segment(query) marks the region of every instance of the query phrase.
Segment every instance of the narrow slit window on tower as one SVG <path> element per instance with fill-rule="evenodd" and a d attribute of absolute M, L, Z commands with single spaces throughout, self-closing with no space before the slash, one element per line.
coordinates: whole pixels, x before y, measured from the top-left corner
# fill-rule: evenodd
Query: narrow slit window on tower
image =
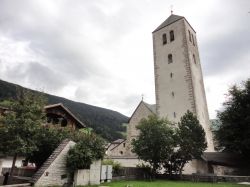
<path fill-rule="evenodd" d="M 196 41 L 196 37 L 194 35 L 193 40 L 193 45 L 195 46 Z"/>
<path fill-rule="evenodd" d="M 194 54 L 193 55 L 193 61 L 196 65 L 196 58 Z"/>
<path fill-rule="evenodd" d="M 194 40 L 193 34 L 191 35 L 192 37 L 193 45 L 195 45 Z"/>
<path fill-rule="evenodd" d="M 174 118 L 176 118 L 176 112 L 173 113 Z"/>
<path fill-rule="evenodd" d="M 175 95 L 175 93 L 172 91 L 171 93 L 173 98 Z"/>
<path fill-rule="evenodd" d="M 171 71 L 170 76 L 172 79 L 173 77 L 173 73 Z"/>
<path fill-rule="evenodd" d="M 175 37 L 174 36 L 174 31 L 172 29 L 170 32 L 170 42 L 174 41 Z"/>
<path fill-rule="evenodd" d="M 167 44 L 167 36 L 165 32 L 162 36 L 162 39 L 163 45 Z"/>
<path fill-rule="evenodd" d="M 189 36 L 189 41 L 192 42 L 191 34 L 190 30 L 188 30 Z"/>
<path fill-rule="evenodd" d="M 173 63 L 173 59 L 172 54 L 169 54 L 168 57 L 168 64 Z"/>

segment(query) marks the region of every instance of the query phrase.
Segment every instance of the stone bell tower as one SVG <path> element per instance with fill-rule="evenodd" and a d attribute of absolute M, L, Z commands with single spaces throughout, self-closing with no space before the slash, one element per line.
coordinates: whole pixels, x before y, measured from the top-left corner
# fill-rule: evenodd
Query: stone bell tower
<path fill-rule="evenodd" d="M 172 121 L 178 122 L 183 115 L 189 110 L 195 114 L 199 120 L 205 131 L 208 146 L 207 151 L 214 151 L 212 136 L 211 132 L 205 92 L 199 54 L 196 37 L 196 32 L 184 17 L 172 14 L 162 23 L 162 24 L 153 31 L 154 68 L 155 76 L 155 84 L 156 106 L 157 115 L 161 117 L 166 117 Z"/>

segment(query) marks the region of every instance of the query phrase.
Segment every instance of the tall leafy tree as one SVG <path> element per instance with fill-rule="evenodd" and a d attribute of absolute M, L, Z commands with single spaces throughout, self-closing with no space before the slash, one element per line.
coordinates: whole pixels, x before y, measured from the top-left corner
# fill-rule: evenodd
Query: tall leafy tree
<path fill-rule="evenodd" d="M 250 148 L 250 79 L 244 82 L 239 86 L 235 85 L 229 89 L 229 92 L 227 96 L 227 100 L 223 104 L 225 110 L 218 112 L 217 116 L 221 122 L 219 129 L 216 134 L 216 137 L 220 146 L 226 150 L 231 152 L 241 154 L 249 160 Z"/>
<path fill-rule="evenodd" d="M 36 141 L 35 141 L 34 137 L 44 118 L 44 114 L 43 110 L 45 102 L 44 96 L 35 94 L 32 92 L 24 90 L 20 90 L 18 93 L 17 99 L 9 102 L 4 102 L 8 104 L 9 112 L 8 112 L 0 118 L 1 127 L 0 128 L 0 152 L 1 152 L 7 155 L 13 155 L 13 162 L 11 172 L 11 176 L 15 165 L 16 159 L 18 155 L 26 155 L 32 152 L 37 149 Z"/>
<path fill-rule="evenodd" d="M 41 127 L 38 127 L 36 132 L 33 137 L 35 144 L 37 148 L 31 152 L 26 153 L 26 160 L 30 162 L 35 163 L 37 169 L 39 169 L 42 165 L 52 153 L 64 139 L 69 138 L 70 138 L 72 133 L 66 129 L 63 129 L 52 127 L 49 128 L 44 126 L 39 126 Z"/>
<path fill-rule="evenodd" d="M 158 169 L 160 169 L 164 161 L 169 158 L 173 152 L 175 145 L 175 143 L 173 137 L 173 129 L 169 126 L 171 126 L 169 121 L 165 119 L 160 119 L 156 116 L 150 116 L 146 119 L 142 119 L 139 124 L 136 128 L 140 131 L 138 138 L 133 140 L 132 143 L 133 148 L 132 151 L 138 155 L 139 159 L 149 163 L 151 165 L 153 174 L 155 174 L 156 173 Z"/>
<path fill-rule="evenodd" d="M 205 137 L 205 132 L 201 125 L 200 124 L 197 118 L 192 112 L 188 111 L 181 118 L 180 122 L 178 123 L 178 127 L 176 130 L 176 136 L 175 136 L 177 144 L 177 148 L 171 157 L 171 159 L 166 163 L 165 164 L 166 169 L 170 172 L 174 172 L 173 171 L 180 174 L 181 177 L 183 169 L 186 163 L 190 161 L 194 158 L 200 158 L 200 157 L 207 147 L 207 145 Z"/>

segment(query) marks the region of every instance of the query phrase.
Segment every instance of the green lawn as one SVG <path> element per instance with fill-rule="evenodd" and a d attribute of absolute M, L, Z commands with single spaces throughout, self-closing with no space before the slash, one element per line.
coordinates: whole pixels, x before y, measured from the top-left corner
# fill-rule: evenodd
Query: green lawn
<path fill-rule="evenodd" d="M 245 186 L 236 184 L 228 183 L 201 183 L 187 182 L 183 182 L 165 181 L 156 181 L 152 182 L 140 181 L 118 181 L 120 182 L 116 182 L 106 183 L 99 186 L 117 187 L 128 187 L 126 186 L 133 187 L 201 187 L 199 186 L 206 187 L 243 187 Z"/>

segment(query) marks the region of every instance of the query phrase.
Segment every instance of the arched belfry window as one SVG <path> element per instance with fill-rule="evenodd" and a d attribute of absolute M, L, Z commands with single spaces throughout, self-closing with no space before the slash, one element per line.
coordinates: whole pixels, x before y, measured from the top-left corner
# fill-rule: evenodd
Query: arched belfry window
<path fill-rule="evenodd" d="M 167 35 L 165 33 L 162 35 L 162 39 L 163 45 L 167 44 Z"/>
<path fill-rule="evenodd" d="M 174 41 L 175 37 L 174 35 L 174 31 L 172 29 L 170 32 L 170 42 Z"/>
<path fill-rule="evenodd" d="M 173 63 L 173 59 L 172 54 L 168 54 L 168 64 Z"/>

